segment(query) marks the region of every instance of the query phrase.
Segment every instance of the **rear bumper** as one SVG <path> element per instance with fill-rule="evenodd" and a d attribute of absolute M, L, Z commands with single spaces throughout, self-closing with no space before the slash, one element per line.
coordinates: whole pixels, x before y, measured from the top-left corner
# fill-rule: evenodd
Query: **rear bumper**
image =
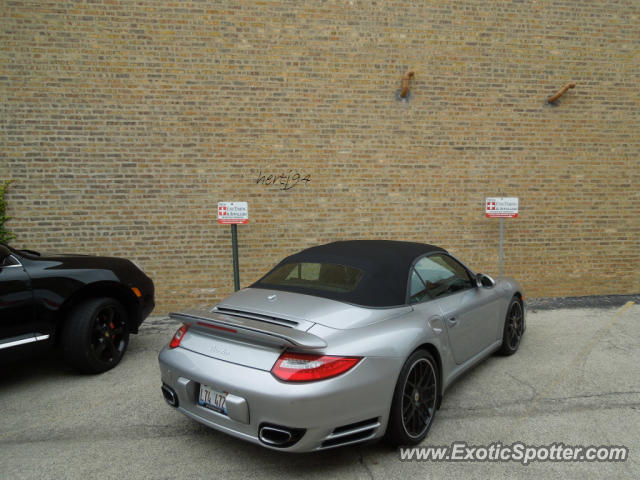
<path fill-rule="evenodd" d="M 143 301 L 141 308 L 141 319 L 140 323 L 142 323 L 150 314 L 153 310 L 155 306 L 155 302 L 154 297 L 151 295 L 146 297 Z"/>
<path fill-rule="evenodd" d="M 238 438 L 270 448 L 293 452 L 318 450 L 371 440 L 382 436 L 385 432 L 394 388 L 402 360 L 390 358 L 365 358 L 349 372 L 334 378 L 317 382 L 295 384 L 282 382 L 273 377 L 270 372 L 222 361 L 181 348 L 171 350 L 164 348 L 159 355 L 162 382 L 176 392 L 178 399 L 178 410 L 197 421 Z M 281 448 L 268 445 L 259 439 L 259 429 L 263 423 L 295 429 L 304 429 L 304 434 L 295 444 Z M 227 416 L 197 405 L 200 384 L 210 385 L 217 390 L 227 392 L 236 399 Z"/>
<path fill-rule="evenodd" d="M 137 299 L 136 310 L 136 321 L 134 325 L 132 325 L 131 332 L 134 333 L 138 333 L 139 327 L 143 322 L 151 313 L 155 307 L 155 287 L 151 279 L 145 275 L 142 279 L 136 282 L 143 296 Z"/>

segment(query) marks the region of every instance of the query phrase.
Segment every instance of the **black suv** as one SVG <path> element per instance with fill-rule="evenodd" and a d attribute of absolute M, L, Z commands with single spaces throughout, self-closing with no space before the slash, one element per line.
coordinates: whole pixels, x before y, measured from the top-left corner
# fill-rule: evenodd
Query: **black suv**
<path fill-rule="evenodd" d="M 88 373 L 99 373 L 109 370 L 118 364 L 126 350 L 130 333 L 137 333 L 139 326 L 154 308 L 154 286 L 152 280 L 128 259 L 77 255 L 42 255 L 32 250 L 17 250 L 0 243 L 0 363 L 55 346 L 60 347 L 67 362 L 80 371 Z"/>

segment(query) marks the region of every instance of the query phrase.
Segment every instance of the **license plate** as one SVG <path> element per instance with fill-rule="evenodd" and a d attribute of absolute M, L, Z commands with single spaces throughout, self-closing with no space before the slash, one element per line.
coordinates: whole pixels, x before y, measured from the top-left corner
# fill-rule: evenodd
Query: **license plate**
<path fill-rule="evenodd" d="M 229 392 L 221 392 L 216 390 L 209 386 L 201 384 L 199 395 L 198 404 L 217 412 L 227 415 L 226 402 L 226 397 Z"/>

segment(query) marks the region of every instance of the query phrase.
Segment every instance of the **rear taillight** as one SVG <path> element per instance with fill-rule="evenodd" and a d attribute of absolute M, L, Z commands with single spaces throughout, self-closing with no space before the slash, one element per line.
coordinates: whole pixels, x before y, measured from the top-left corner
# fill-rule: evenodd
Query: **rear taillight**
<path fill-rule="evenodd" d="M 169 343 L 169 348 L 173 349 L 179 346 L 184 336 L 189 328 L 189 325 L 183 324 L 175 333 L 171 340 L 170 345 Z"/>
<path fill-rule="evenodd" d="M 341 374 L 349 370 L 357 364 L 361 359 L 361 357 L 351 357 L 329 356 L 284 352 L 276 362 L 271 371 L 274 376 L 281 380 L 291 382 L 304 382 L 321 380 L 333 377 Z"/>

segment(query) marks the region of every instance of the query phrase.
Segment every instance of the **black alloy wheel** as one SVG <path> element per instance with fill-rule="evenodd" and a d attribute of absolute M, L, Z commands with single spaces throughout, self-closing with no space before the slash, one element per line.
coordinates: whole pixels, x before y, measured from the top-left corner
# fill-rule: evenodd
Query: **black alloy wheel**
<path fill-rule="evenodd" d="M 518 350 L 522 337 L 524 329 L 524 312 L 522 302 L 518 297 L 513 297 L 508 308 L 504 326 L 502 344 L 499 353 L 506 355 L 512 355 Z"/>
<path fill-rule="evenodd" d="M 437 396 L 437 377 L 433 365 L 425 358 L 420 358 L 414 362 L 410 369 L 406 379 L 403 391 L 402 404 L 402 414 L 403 426 L 407 434 L 413 438 L 418 438 L 422 436 L 431 423 L 432 418 L 436 408 Z"/>
<path fill-rule="evenodd" d="M 71 310 L 65 323 L 62 334 L 62 341 L 63 351 L 66 361 L 72 366 L 83 373 L 102 373 L 116 366 L 122 358 L 128 346 L 129 334 L 126 311 L 118 301 L 112 298 L 101 297 L 86 300 Z"/>
<path fill-rule="evenodd" d="M 438 405 L 439 385 L 439 377 L 437 364 L 430 353 L 424 350 L 417 350 L 406 361 L 401 371 L 395 388 L 386 436 L 389 441 L 396 445 L 415 445 L 425 438 L 433 422 Z"/>
<path fill-rule="evenodd" d="M 126 326 L 122 317 L 118 309 L 113 305 L 109 305 L 100 309 L 95 315 L 91 343 L 91 347 L 96 358 L 105 364 L 118 363 L 122 357 L 126 348 L 127 344 L 125 332 Z"/>

